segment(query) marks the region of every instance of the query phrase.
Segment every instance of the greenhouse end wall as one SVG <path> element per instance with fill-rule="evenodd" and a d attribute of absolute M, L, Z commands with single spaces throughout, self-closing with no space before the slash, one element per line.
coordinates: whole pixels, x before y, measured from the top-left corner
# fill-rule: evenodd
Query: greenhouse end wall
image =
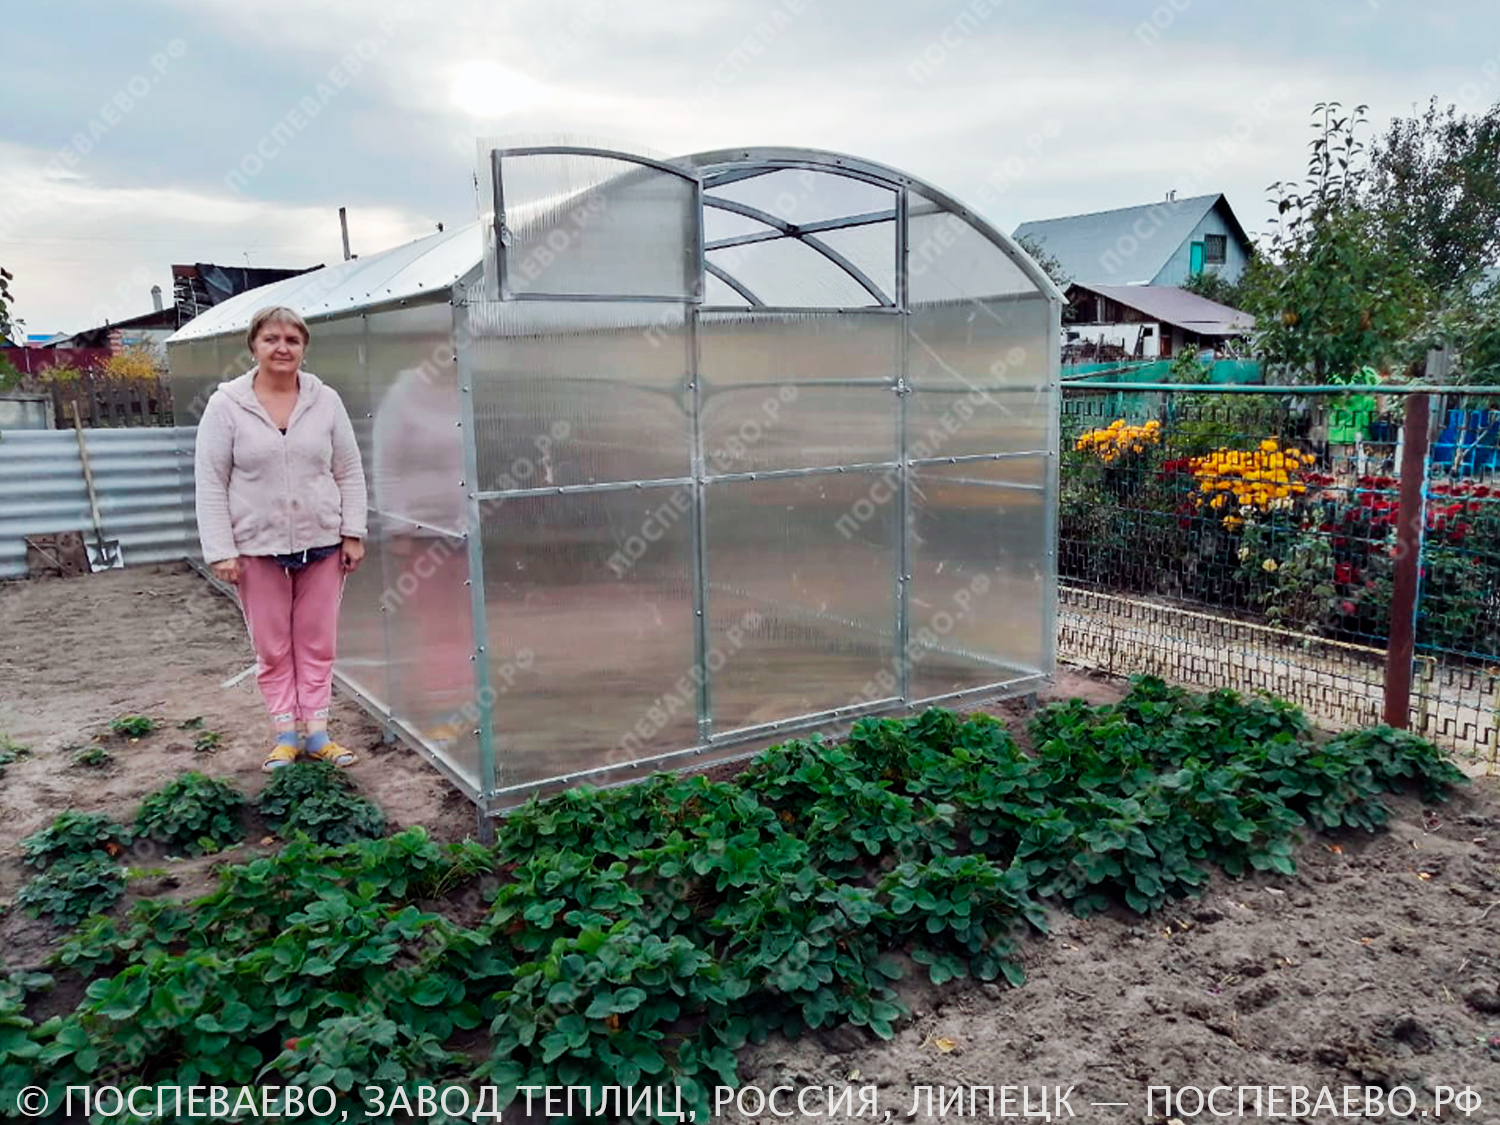
<path fill-rule="evenodd" d="M 876 166 L 793 152 L 709 154 L 663 166 L 628 155 L 551 150 L 492 153 L 495 201 L 466 279 L 411 302 L 384 303 L 316 320 L 306 364 L 343 396 L 356 427 L 371 492 L 370 553 L 347 584 L 340 630 L 339 681 L 490 812 L 562 783 L 625 781 L 652 767 L 692 764 L 861 716 L 1034 689 L 1054 673 L 1056 443 L 1060 296 L 1024 256 L 937 191 Z M 173 383 L 192 399 L 246 359 L 238 333 L 172 345 Z"/>

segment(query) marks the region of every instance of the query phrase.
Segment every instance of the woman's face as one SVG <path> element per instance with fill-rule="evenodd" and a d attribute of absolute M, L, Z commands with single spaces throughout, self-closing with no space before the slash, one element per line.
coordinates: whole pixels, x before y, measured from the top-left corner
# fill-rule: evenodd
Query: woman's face
<path fill-rule="evenodd" d="M 295 375 L 301 365 L 304 353 L 305 344 L 299 330 L 292 324 L 270 321 L 261 328 L 254 341 L 254 358 L 260 369 L 274 375 Z"/>

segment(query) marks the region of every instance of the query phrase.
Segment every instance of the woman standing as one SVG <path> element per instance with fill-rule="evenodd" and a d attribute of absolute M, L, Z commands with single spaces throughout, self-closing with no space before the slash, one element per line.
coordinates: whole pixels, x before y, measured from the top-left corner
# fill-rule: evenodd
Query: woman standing
<path fill-rule="evenodd" d="M 300 366 L 311 334 L 301 316 L 287 307 L 267 307 L 252 317 L 246 340 L 256 365 L 242 376 L 220 384 L 209 400 L 198 428 L 195 451 L 196 510 L 204 559 L 218 579 L 235 585 L 258 662 L 258 681 L 277 735 L 262 768 L 270 771 L 293 762 L 299 753 L 346 767 L 356 756 L 330 740 L 327 728 L 340 601 L 345 577 L 360 565 L 366 533 L 366 484 L 352 426 L 338 393 Z M 298 724 L 306 726 L 306 743 L 299 748 Z"/>

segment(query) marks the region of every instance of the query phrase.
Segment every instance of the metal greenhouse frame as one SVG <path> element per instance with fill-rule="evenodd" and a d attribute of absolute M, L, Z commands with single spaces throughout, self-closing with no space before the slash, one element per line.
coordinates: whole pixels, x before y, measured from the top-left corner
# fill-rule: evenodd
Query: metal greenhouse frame
<path fill-rule="evenodd" d="M 487 815 L 557 785 L 627 781 L 649 768 L 741 755 L 768 741 L 870 715 L 1034 691 L 1055 672 L 1057 437 L 1061 293 L 1013 241 L 930 184 L 865 159 L 795 148 L 721 150 L 666 161 L 607 148 L 554 145 L 485 150 L 480 181 L 489 180 L 478 224 L 246 292 L 192 320 L 168 342 L 175 402 L 190 425 L 218 381 L 246 369 L 242 333 L 255 309 L 276 303 L 298 308 L 314 329 L 306 366 L 340 392 L 356 425 L 371 490 L 370 562 L 347 582 L 337 680 L 394 734 L 421 751 Z"/>

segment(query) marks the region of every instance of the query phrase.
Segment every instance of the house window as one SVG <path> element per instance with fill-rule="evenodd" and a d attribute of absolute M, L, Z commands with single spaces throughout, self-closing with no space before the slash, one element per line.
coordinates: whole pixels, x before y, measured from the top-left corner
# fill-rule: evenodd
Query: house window
<path fill-rule="evenodd" d="M 1227 236 L 1210 234 L 1205 236 L 1204 242 L 1205 246 L 1205 260 L 1207 264 L 1225 264 L 1227 255 Z"/>

